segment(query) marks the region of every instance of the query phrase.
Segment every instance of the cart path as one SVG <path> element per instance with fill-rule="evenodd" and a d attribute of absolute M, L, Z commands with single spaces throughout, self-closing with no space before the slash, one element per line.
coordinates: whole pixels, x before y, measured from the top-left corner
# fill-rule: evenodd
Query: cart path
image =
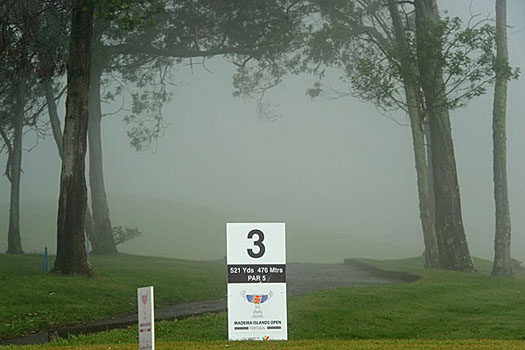
<path fill-rule="evenodd" d="M 391 275 L 387 272 L 372 268 L 367 268 L 366 264 L 348 260 L 344 263 L 338 264 L 292 263 L 287 265 L 286 278 L 288 296 L 295 296 L 314 291 L 326 290 L 363 285 L 372 285 L 407 282 L 411 280 L 395 274 Z M 66 337 L 70 335 L 84 334 L 119 328 L 124 328 L 137 323 L 137 313 L 123 316 L 90 322 L 81 325 L 59 329 L 54 331 L 39 333 L 17 338 L 1 340 L 0 345 L 15 344 L 44 344 L 57 337 Z M 180 319 L 211 313 L 218 313 L 226 310 L 226 299 L 182 303 L 155 308 L 155 321 Z"/>

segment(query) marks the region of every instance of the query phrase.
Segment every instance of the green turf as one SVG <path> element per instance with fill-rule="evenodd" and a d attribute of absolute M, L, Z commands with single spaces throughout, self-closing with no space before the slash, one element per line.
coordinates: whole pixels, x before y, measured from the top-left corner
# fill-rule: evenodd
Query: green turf
<path fill-rule="evenodd" d="M 109 257 L 92 257 L 91 260 L 96 276 L 91 278 L 79 277 L 67 277 L 50 274 L 45 274 L 40 271 L 42 258 L 36 255 L 12 256 L 0 254 L 0 337 L 9 337 L 86 321 L 105 318 L 125 313 L 136 313 L 136 287 L 155 285 L 156 306 L 186 301 L 216 299 L 224 297 L 225 291 L 225 275 L 223 263 L 215 262 L 196 262 L 171 259 L 121 255 Z"/>
<path fill-rule="evenodd" d="M 438 270 L 425 270 L 421 267 L 423 262 L 421 258 L 391 261 L 368 261 L 368 263 L 387 269 L 420 274 L 424 278 L 414 283 L 357 287 L 309 294 L 289 299 L 288 319 L 289 335 L 291 340 L 314 339 L 439 339 L 508 339 L 525 340 L 525 277 L 522 272 L 512 279 L 489 277 L 490 263 L 480 260 L 476 261 L 479 272 L 471 274 Z M 227 318 L 225 313 L 175 321 L 157 323 L 156 334 L 158 342 L 189 341 L 219 341 L 227 338 Z M 126 330 L 117 330 L 63 340 L 62 345 L 133 343 L 138 341 L 136 326 Z"/>
<path fill-rule="evenodd" d="M 525 340 L 525 275 L 521 271 L 512 279 L 489 277 L 490 263 L 480 260 L 476 261 L 478 273 L 465 273 L 423 269 L 421 258 L 387 261 L 366 261 L 384 269 L 416 273 L 424 277 L 415 283 L 357 287 L 312 293 L 290 299 L 288 313 L 289 339 L 297 341 L 306 339 L 327 341 L 357 339 L 435 339 L 446 342 L 447 339 L 480 339 Z M 135 307 L 135 286 L 155 284 L 157 305 L 168 302 L 218 297 L 224 294 L 224 274 L 220 263 L 206 263 L 188 262 L 166 259 L 125 256 L 93 260 L 99 275 L 93 279 L 74 277 L 46 276 L 38 272 L 38 257 L 8 257 L 0 255 L 0 279 L 11 282 L 11 289 L 2 284 L 0 293 L 9 293 L 12 302 L 0 301 L 0 320 L 9 319 L 9 322 L 0 322 L 0 326 L 14 334 L 20 333 L 20 329 L 38 329 L 50 327 L 49 320 L 58 319 L 61 324 L 97 318 L 119 310 L 133 311 Z M 156 333 L 158 342 L 173 342 L 176 349 L 183 342 L 213 342 L 209 343 L 196 343 L 196 347 L 227 339 L 226 313 L 156 323 Z M 62 340 L 56 345 L 76 348 L 91 344 L 112 347 L 116 344 L 132 344 L 137 342 L 137 328 L 116 330 Z M 18 263 L 7 263 L 1 259 L 19 259 Z M 310 348 L 317 348 L 314 341 Z M 25 277 L 18 276 L 23 272 Z"/>
<path fill-rule="evenodd" d="M 156 343 L 156 349 L 161 350 L 175 349 L 196 350 L 244 350 L 248 349 L 275 350 L 283 349 L 290 350 L 338 350 L 342 349 L 365 350 L 383 350 L 387 349 L 418 350 L 423 349 L 434 350 L 438 349 L 455 350 L 512 350 L 525 349 L 525 341 L 479 340 L 308 340 L 304 341 L 270 342 L 182 342 Z M 86 345 L 70 347 L 64 347 L 52 344 L 44 346 L 18 346 L 6 347 L 5 350 L 28 350 L 61 349 L 104 350 L 110 349 L 115 350 L 133 350 L 137 349 L 137 344 Z"/>

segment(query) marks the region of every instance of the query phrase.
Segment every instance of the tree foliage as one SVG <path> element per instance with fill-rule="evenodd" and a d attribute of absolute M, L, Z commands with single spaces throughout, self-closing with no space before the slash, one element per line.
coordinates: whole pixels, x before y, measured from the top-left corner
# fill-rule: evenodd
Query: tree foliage
<path fill-rule="evenodd" d="M 381 109 L 388 110 L 400 108 L 406 110 L 406 102 L 404 98 L 401 68 L 393 41 L 393 34 L 386 7 L 381 5 L 381 1 L 348 2 L 345 6 L 337 6 L 331 1 L 315 1 L 319 11 L 320 23 L 312 33 L 311 40 L 305 55 L 310 64 L 310 72 L 317 74 L 322 78 L 328 67 L 340 69 L 344 73 L 339 79 L 350 87 L 347 91 L 335 91 L 322 84 L 321 80 L 306 93 L 312 97 L 316 97 L 323 93 L 330 93 L 341 96 L 351 95 L 373 103 Z M 488 19 L 473 17 L 466 23 L 458 17 L 445 16 L 432 30 L 433 36 L 442 43 L 443 51 L 425 50 L 443 66 L 448 109 L 463 108 L 472 98 L 485 94 L 487 87 L 494 81 L 495 52 L 494 27 Z M 404 15 L 404 26 L 406 39 L 410 47 L 412 59 L 416 60 L 415 26 L 412 9 L 407 4 L 400 7 Z M 518 70 L 508 67 L 509 75 L 516 76 Z"/>
<path fill-rule="evenodd" d="M 116 245 L 119 245 L 125 242 L 133 239 L 138 237 L 142 235 L 142 233 L 139 229 L 135 227 L 121 226 L 114 226 L 113 228 L 113 232 L 114 240 Z"/>
<path fill-rule="evenodd" d="M 206 61 L 213 56 L 223 56 L 238 65 L 243 70 L 247 70 L 251 62 L 258 62 L 258 65 L 277 70 L 291 48 L 296 47 L 298 27 L 302 25 L 302 18 L 300 8 L 304 7 L 303 2 L 286 0 L 256 1 L 247 3 L 242 1 L 215 1 L 211 0 L 193 1 L 168 1 L 151 2 L 150 16 L 140 25 L 133 25 L 131 31 L 125 23 L 117 21 L 101 27 L 100 46 L 100 56 L 110 58 L 105 66 L 114 78 L 114 89 L 105 96 L 112 99 L 123 93 L 128 93 L 132 100 L 127 104 L 125 120 L 130 126 L 128 133 L 132 146 L 138 150 L 146 149 L 152 141 L 161 136 L 166 125 L 162 115 L 162 106 L 172 98 L 176 69 L 184 64 L 192 70 L 198 67 L 206 69 Z"/>

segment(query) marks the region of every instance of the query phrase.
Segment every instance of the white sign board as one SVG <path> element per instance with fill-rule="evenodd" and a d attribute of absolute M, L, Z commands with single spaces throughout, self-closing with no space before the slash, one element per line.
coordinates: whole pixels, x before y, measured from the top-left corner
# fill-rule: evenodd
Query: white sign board
<path fill-rule="evenodd" d="M 150 287 L 137 288 L 138 300 L 138 321 L 139 343 L 139 350 L 154 350 L 155 346 L 154 337 L 154 310 L 153 287 Z"/>
<path fill-rule="evenodd" d="M 287 340 L 286 272 L 285 223 L 227 223 L 227 258 L 228 280 L 228 328 L 229 340 Z"/>

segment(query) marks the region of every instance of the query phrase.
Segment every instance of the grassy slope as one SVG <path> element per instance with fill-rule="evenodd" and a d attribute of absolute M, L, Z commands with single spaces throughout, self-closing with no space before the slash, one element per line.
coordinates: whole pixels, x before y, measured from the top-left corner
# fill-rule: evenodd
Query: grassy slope
<path fill-rule="evenodd" d="M 255 215 L 230 212 L 226 210 L 205 208 L 182 203 L 144 197 L 121 195 L 110 197 L 111 214 L 114 225 L 135 226 L 143 231 L 143 236 L 122 245 L 120 249 L 124 253 L 202 260 L 221 259 L 225 254 L 225 222 L 245 221 L 273 221 L 272 218 L 259 217 Z M 287 233 L 288 261 L 329 262 L 338 262 L 347 256 L 377 258 L 398 258 L 419 254 L 419 249 L 410 249 L 343 234 L 322 231 L 302 226 L 296 223 L 287 221 Z M 56 201 L 33 200 L 22 203 L 21 217 L 22 241 L 25 250 L 31 252 L 41 252 L 46 244 L 53 252 L 56 245 Z M 5 229 L 0 225 L 0 251 L 5 251 L 6 247 Z M 7 222 L 7 207 L 0 205 L 0 223 Z"/>
<path fill-rule="evenodd" d="M 477 264 L 480 271 L 474 275 L 440 270 L 430 271 L 422 269 L 422 259 L 415 258 L 392 261 L 368 261 L 373 264 L 388 269 L 421 274 L 423 278 L 415 283 L 359 287 L 314 293 L 292 298 L 288 304 L 289 334 L 290 340 L 327 340 L 328 344 L 335 339 L 343 340 L 354 339 L 456 339 L 476 339 L 525 340 L 525 275 L 522 271 L 515 279 L 491 278 L 487 273 L 490 263 L 478 259 Z M 156 323 L 156 334 L 159 342 L 201 341 L 219 341 L 227 338 L 227 322 L 226 313 L 176 321 Z M 74 338 L 68 341 L 62 341 L 61 345 L 76 346 L 94 344 L 112 344 L 137 342 L 137 328 L 133 327 L 126 330 L 118 330 Z M 493 343 L 485 348 L 492 348 Z M 525 343 L 515 343 L 521 346 Z"/>
<path fill-rule="evenodd" d="M 216 262 L 196 262 L 162 258 L 141 257 L 124 255 L 91 259 L 97 275 L 93 278 L 66 277 L 40 273 L 41 256 L 9 256 L 1 254 L 0 259 L 0 337 L 8 337 L 90 320 L 105 318 L 124 313 L 136 312 L 136 287 L 155 285 L 156 305 L 186 301 L 214 299 L 223 297 L 225 293 L 225 276 L 223 264 Z"/>

